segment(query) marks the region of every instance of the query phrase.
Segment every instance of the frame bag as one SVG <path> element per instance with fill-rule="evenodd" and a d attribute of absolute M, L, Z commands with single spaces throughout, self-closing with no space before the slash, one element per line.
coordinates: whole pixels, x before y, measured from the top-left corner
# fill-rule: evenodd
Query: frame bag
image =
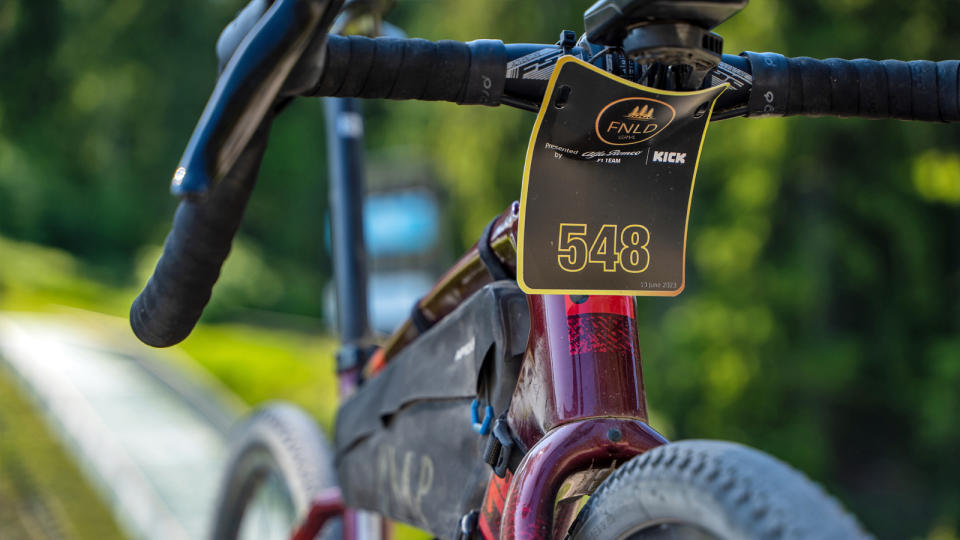
<path fill-rule="evenodd" d="M 415 525 L 443 538 L 453 533 L 462 515 L 480 506 L 493 469 L 482 458 L 488 438 L 474 431 L 471 420 L 471 403 L 479 397 L 481 420 L 488 403 L 499 416 L 506 412 L 517 380 L 529 333 L 529 312 L 525 295 L 513 281 L 499 281 L 485 286 L 396 355 L 378 376 L 368 381 L 339 410 L 336 425 L 336 470 L 346 505 L 374 511 L 390 518 Z"/>

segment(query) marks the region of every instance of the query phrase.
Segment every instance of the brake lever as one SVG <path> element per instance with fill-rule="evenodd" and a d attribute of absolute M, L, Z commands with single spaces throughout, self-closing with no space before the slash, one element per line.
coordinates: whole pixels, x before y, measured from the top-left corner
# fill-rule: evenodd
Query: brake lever
<path fill-rule="evenodd" d="M 174 195 L 185 197 L 202 195 L 210 186 L 223 178 L 229 171 L 275 102 L 287 78 L 308 47 L 321 46 L 325 34 L 315 37 L 314 33 L 325 13 L 330 17 L 338 11 L 342 0 L 275 0 L 236 47 L 219 78 L 189 141 L 172 180 L 171 191 Z"/>

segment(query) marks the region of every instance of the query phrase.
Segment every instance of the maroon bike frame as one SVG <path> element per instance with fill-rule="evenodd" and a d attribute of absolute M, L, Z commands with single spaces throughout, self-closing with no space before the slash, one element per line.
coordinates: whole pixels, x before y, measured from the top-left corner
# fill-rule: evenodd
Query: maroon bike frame
<path fill-rule="evenodd" d="M 529 449 L 515 472 L 503 479 L 492 475 L 479 518 L 479 532 L 486 540 L 545 539 L 553 536 L 556 497 L 563 482 L 578 472 L 609 470 L 639 454 L 668 441 L 647 425 L 647 413 L 637 328 L 635 303 L 633 297 L 529 295 L 530 333 L 521 373 L 507 418 L 517 438 Z M 453 309 L 449 298 L 466 298 L 490 279 L 471 269 L 477 257 L 475 248 L 456 264 L 458 280 L 449 273 L 426 298 L 436 300 L 421 306 L 438 319 Z M 354 540 L 351 512 L 345 507 L 336 489 L 325 493 L 314 502 L 307 519 L 293 537 L 298 540 L 313 539 L 328 519 L 340 515 L 345 516 L 344 539 Z M 516 203 L 502 215 L 488 240 L 493 244 L 504 237 L 515 241 L 518 209 Z M 349 394 L 354 388 L 357 373 L 341 373 L 341 391 Z M 411 340 L 409 327 L 403 327 L 391 342 Z M 515 267 L 514 255 L 496 250 L 507 266 Z"/>
<path fill-rule="evenodd" d="M 590 469 L 608 469 L 665 442 L 664 438 L 648 426 L 640 355 L 636 329 L 636 312 L 633 298 L 604 296 L 579 297 L 530 295 L 531 330 L 524 363 L 508 416 L 513 431 L 529 450 L 514 474 L 504 498 L 501 483 L 494 478 L 481 511 L 480 526 L 483 537 L 493 539 L 546 539 L 552 536 L 556 496 L 563 482 L 574 473 Z"/>

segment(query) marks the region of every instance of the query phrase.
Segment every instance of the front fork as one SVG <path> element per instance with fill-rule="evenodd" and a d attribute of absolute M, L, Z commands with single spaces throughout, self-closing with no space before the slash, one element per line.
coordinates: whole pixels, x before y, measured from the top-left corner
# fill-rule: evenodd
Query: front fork
<path fill-rule="evenodd" d="M 590 469 L 604 468 L 611 469 L 648 450 L 666 443 L 666 439 L 644 423 L 636 420 L 615 418 L 604 418 L 578 421 L 562 425 L 549 433 L 527 453 L 513 476 L 502 479 L 493 476 L 481 513 L 480 532 L 485 539 L 507 539 L 540 540 L 554 537 L 554 511 L 559 490 L 564 481 L 574 473 Z"/>

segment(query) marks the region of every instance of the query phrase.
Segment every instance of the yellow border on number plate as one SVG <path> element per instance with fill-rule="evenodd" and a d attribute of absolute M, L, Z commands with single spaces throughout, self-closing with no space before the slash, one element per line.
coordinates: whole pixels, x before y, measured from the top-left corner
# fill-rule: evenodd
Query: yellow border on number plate
<path fill-rule="evenodd" d="M 686 222 L 684 228 L 682 276 L 679 288 L 671 291 L 623 290 L 553 289 L 535 289 L 527 285 L 523 279 L 524 228 L 525 230 L 527 196 L 532 157 L 537 137 L 557 80 L 563 66 L 569 63 L 575 63 L 627 86 L 656 94 L 678 96 L 690 96 L 709 93 L 721 86 L 724 90 L 730 87 L 729 83 L 706 89 L 689 92 L 672 91 L 656 89 L 628 81 L 572 56 L 563 56 L 556 64 L 548 84 L 530 139 L 525 159 L 521 193 L 518 240 L 517 278 L 519 287 L 527 294 L 546 294 L 567 295 L 571 294 L 590 295 L 641 296 L 665 296 L 670 297 L 679 295 L 685 289 L 685 269 L 687 230 L 695 182 L 700 156 L 716 101 L 723 92 L 719 93 L 711 105 L 698 150 L 688 202 Z"/>

